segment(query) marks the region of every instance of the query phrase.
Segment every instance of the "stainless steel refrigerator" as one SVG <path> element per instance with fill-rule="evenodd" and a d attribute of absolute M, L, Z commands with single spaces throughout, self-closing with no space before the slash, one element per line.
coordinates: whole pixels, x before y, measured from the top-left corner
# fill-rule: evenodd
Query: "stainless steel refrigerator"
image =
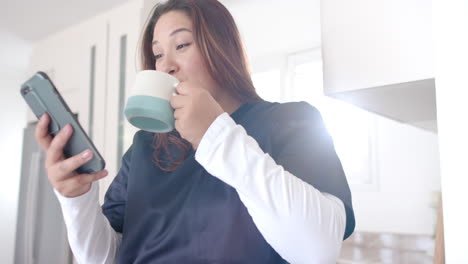
<path fill-rule="evenodd" d="M 44 167 L 45 154 L 36 142 L 34 136 L 35 122 L 28 124 L 24 131 L 22 164 L 18 210 L 15 252 L 15 264 L 40 264 L 44 263 L 51 264 L 64 264 L 73 262 L 71 251 L 68 243 L 64 221 L 59 203 L 47 178 L 46 171 Z"/>

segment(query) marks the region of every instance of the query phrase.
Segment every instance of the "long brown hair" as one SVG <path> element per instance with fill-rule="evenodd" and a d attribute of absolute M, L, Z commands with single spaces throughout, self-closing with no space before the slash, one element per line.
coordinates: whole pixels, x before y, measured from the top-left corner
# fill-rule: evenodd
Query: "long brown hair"
<path fill-rule="evenodd" d="M 170 0 L 156 5 L 146 24 L 142 38 L 140 55 L 143 70 L 155 70 L 155 60 L 152 49 L 153 33 L 155 25 L 161 16 L 171 11 L 182 11 L 191 19 L 194 30 L 195 40 L 210 74 L 217 84 L 227 90 L 242 103 L 250 103 L 262 100 L 256 92 L 251 79 L 246 55 L 241 40 L 239 32 L 232 16 L 222 4 L 216 0 Z M 153 142 L 154 153 L 153 158 L 159 168 L 165 171 L 173 171 L 184 161 L 191 148 L 191 144 L 180 136 L 176 130 L 169 133 L 156 133 Z M 170 143 L 183 153 L 178 159 L 174 160 L 169 150 Z M 159 158 L 163 156 L 167 157 L 165 162 Z M 163 162 L 168 166 L 163 166 Z"/>

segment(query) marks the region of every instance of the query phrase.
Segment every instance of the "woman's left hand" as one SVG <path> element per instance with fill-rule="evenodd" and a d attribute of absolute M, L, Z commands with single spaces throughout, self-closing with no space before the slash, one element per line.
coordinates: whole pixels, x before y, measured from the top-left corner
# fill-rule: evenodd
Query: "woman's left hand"
<path fill-rule="evenodd" d="M 175 127 L 181 136 L 192 144 L 193 149 L 197 149 L 200 142 L 205 133 L 216 118 L 224 112 L 222 108 L 207 90 L 197 87 L 186 82 L 182 82 L 176 88 L 178 95 L 173 96 L 170 101 L 171 106 L 175 109 L 174 113 L 175 123 Z"/>

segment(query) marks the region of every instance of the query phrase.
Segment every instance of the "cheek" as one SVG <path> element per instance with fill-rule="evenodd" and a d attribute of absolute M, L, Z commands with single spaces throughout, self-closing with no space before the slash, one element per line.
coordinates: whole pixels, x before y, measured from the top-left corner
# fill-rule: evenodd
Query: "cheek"
<path fill-rule="evenodd" d="M 210 85 L 210 87 L 212 83 L 212 79 L 209 73 L 208 69 L 199 53 L 196 53 L 192 55 L 187 61 L 186 59 L 185 67 L 185 71 L 188 77 L 194 81 L 198 83 L 205 85 L 203 86 Z"/>

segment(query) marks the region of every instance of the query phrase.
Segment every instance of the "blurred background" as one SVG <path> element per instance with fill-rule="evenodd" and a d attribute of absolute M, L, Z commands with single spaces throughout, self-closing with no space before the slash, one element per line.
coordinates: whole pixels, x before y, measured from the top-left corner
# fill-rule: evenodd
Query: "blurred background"
<path fill-rule="evenodd" d="M 252 77 L 259 94 L 266 100 L 279 102 L 307 101 L 319 109 L 333 138 L 351 187 L 357 224 L 355 233 L 344 243 L 339 263 L 434 263 L 443 250 L 443 243 L 436 244 L 437 226 L 441 232 L 441 175 L 446 175 L 445 186 L 455 196 L 444 195 L 444 200 L 453 201 L 448 208 L 452 222 L 450 239 L 452 263 L 467 259 L 461 254 L 460 239 L 468 231 L 459 220 L 466 219 L 466 214 L 460 212 L 463 179 L 463 150 L 457 150 L 457 145 L 468 147 L 461 134 L 452 134 L 459 122 L 457 116 L 468 110 L 458 101 L 460 86 L 453 87 L 451 75 L 462 76 L 448 59 L 438 59 L 436 49 L 448 54 L 453 47 L 459 53 L 442 58 L 457 59 L 466 55 L 461 45 L 452 45 L 457 34 L 446 29 L 468 28 L 461 20 L 448 20 L 434 27 L 435 18 L 458 9 L 455 4 L 438 4 L 441 8 L 436 10 L 430 0 L 358 0 L 354 1 L 334 0 L 220 0 L 232 13 L 239 27 L 251 65 Z M 139 63 L 137 55 L 140 33 L 151 9 L 159 0 L 142 0 L 60 1 L 56 0 L 22 1 L 3 1 L 0 13 L 0 108 L 3 179 L 0 204 L 0 249 L 0 263 L 72 263 L 73 257 L 69 250 L 59 206 L 47 181 L 43 165 L 44 155 L 35 143 L 33 133 L 36 119 L 19 94 L 20 85 L 37 71 L 44 71 L 49 75 L 105 159 L 110 176 L 101 181 L 100 201 L 119 167 L 120 157 L 130 145 L 136 131 L 124 118 L 123 109 Z M 434 41 L 434 35 L 444 35 L 442 41 Z M 436 72 L 436 61 L 441 65 Z"/>

